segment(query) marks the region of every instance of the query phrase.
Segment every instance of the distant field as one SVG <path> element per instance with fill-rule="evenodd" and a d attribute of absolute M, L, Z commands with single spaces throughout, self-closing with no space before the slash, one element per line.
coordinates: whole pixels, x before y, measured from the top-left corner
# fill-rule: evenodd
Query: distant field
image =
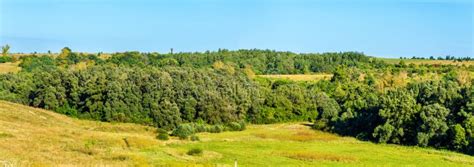
<path fill-rule="evenodd" d="M 114 166 L 152 166 L 156 165 L 173 166 L 233 166 L 235 159 L 242 166 L 474 166 L 474 157 L 448 151 L 372 143 L 360 141 L 350 137 L 342 137 L 324 132 L 312 130 L 302 123 L 295 123 L 264 125 L 249 125 L 247 130 L 239 132 L 227 132 L 215 134 L 207 133 L 198 134 L 201 140 L 196 142 L 179 140 L 173 137 L 168 141 L 160 141 L 155 138 L 156 134 L 154 128 L 132 124 L 116 123 L 106 123 L 73 119 L 56 113 L 12 103 L 0 101 L 0 167 L 4 161 L 15 166 L 45 166 L 60 165 L 101 166 L 107 165 Z M 203 155 L 191 156 L 185 153 L 192 148 L 203 148 Z"/>
<path fill-rule="evenodd" d="M 472 65 L 474 65 L 474 61 L 471 61 L 455 62 L 452 60 L 432 60 L 410 59 L 402 59 L 404 60 L 406 64 L 411 64 L 411 63 L 419 65 L 420 64 L 427 64 L 450 65 L 455 65 L 462 66 L 463 64 L 467 66 Z M 391 58 L 380 58 L 390 64 L 397 64 L 399 63 L 401 59 Z"/>
<path fill-rule="evenodd" d="M 325 80 L 329 80 L 334 75 L 330 74 L 295 74 L 293 75 L 257 75 L 260 77 L 274 79 L 286 79 L 296 81 L 312 81 Z"/>
<path fill-rule="evenodd" d="M 21 70 L 20 66 L 19 68 L 18 66 L 19 62 L 15 63 L 8 62 L 6 63 L 0 63 L 0 74 L 2 73 L 17 72 Z"/>
<path fill-rule="evenodd" d="M 29 56 L 33 54 L 31 53 L 15 53 L 11 54 L 11 56 L 19 58 L 23 56 Z M 60 56 L 59 55 L 59 53 L 49 53 L 51 54 L 45 53 L 37 53 L 36 55 L 42 56 L 43 55 L 48 55 L 54 57 Z M 99 58 L 106 59 L 107 59 L 113 55 L 110 53 L 102 53 L 99 57 Z M 97 55 L 97 53 L 78 52 L 74 52 L 79 54 L 81 53 L 85 55 L 89 54 L 93 54 Z"/>

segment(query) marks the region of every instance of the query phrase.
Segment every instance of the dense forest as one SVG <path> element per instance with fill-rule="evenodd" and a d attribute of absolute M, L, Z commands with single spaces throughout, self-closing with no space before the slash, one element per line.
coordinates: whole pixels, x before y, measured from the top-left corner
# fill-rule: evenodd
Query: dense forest
<path fill-rule="evenodd" d="M 131 52 L 115 53 L 111 55 L 76 53 L 65 47 L 58 56 L 36 55 L 23 56 L 18 60 L 3 57 L 0 61 L 20 61 L 21 72 L 0 75 L 0 99 L 48 109 L 78 118 L 115 122 L 133 122 L 171 130 L 184 123 L 199 122 L 210 124 L 225 124 L 231 122 L 245 121 L 260 124 L 295 121 L 312 121 L 314 128 L 376 142 L 448 149 L 474 155 L 474 81 L 471 77 L 474 67 L 443 65 L 386 64 L 381 60 L 355 52 L 311 54 L 301 54 L 263 50 L 239 50 L 235 51 L 223 50 L 199 53 L 171 53 L 167 54 Z M 258 77 L 259 74 L 310 74 L 312 73 L 327 73 L 334 74 L 331 80 L 325 80 L 309 82 L 297 82 L 289 80 L 275 80 Z"/>

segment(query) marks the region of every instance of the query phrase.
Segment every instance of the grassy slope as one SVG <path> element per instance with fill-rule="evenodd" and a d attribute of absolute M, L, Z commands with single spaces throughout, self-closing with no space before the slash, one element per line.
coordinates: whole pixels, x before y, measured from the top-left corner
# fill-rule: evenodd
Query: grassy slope
<path fill-rule="evenodd" d="M 474 166 L 474 157 L 446 151 L 389 145 L 383 145 L 364 142 L 348 137 L 342 137 L 319 131 L 314 131 L 303 125 L 296 123 L 265 125 L 251 125 L 243 132 L 226 132 L 218 134 L 200 133 L 201 142 L 181 141 L 174 138 L 165 142 L 156 140 L 153 128 L 138 125 L 118 123 L 116 124 L 74 119 L 48 111 L 0 101 L 0 162 L 6 160 L 17 165 L 42 165 L 63 164 L 86 165 L 98 164 L 121 165 L 179 165 L 190 164 L 213 165 L 217 164 L 231 166 L 236 158 L 241 166 L 315 166 L 319 165 L 342 166 L 367 166 L 384 165 L 393 166 L 408 165 L 431 166 Z M 192 148 L 204 148 L 204 154 L 200 156 L 190 156 L 185 153 Z"/>

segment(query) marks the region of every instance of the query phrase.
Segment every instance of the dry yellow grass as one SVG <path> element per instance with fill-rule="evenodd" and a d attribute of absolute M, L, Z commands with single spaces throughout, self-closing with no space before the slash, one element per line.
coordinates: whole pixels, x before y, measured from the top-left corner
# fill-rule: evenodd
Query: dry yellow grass
<path fill-rule="evenodd" d="M 48 111 L 26 107 L 21 105 L 5 102 L 0 102 L 0 132 L 6 136 L 1 138 L 0 145 L 0 160 L 8 160 L 14 164 L 27 165 L 35 165 L 70 164 L 100 164 L 119 165 L 127 162 L 130 163 L 134 157 L 126 156 L 136 149 L 153 146 L 159 144 L 155 138 L 153 130 L 148 127 L 130 124 L 114 124 L 72 119 L 65 116 Z M 130 144 L 126 144 L 125 139 Z"/>
<path fill-rule="evenodd" d="M 312 152 L 308 152 L 301 151 L 297 152 L 288 152 L 280 153 L 280 154 L 289 158 L 305 161 L 329 161 L 340 162 L 344 162 L 348 163 L 357 161 L 357 158 L 350 156 L 343 155 L 337 154 L 324 153 Z"/>
<path fill-rule="evenodd" d="M 338 140 L 341 139 L 337 136 L 332 134 L 327 133 L 323 133 L 319 131 L 304 131 L 305 127 L 301 126 L 298 126 L 294 128 L 287 128 L 289 132 L 283 133 L 269 133 L 264 132 L 253 134 L 257 137 L 265 139 L 270 139 L 286 141 L 297 141 L 302 142 L 317 141 L 321 141 L 325 142 Z"/>
<path fill-rule="evenodd" d="M 6 63 L 0 63 L 0 73 L 7 73 L 11 72 L 15 73 L 21 70 L 22 69 L 18 66 L 20 62 L 14 62 L 16 63 L 8 62 Z"/>
<path fill-rule="evenodd" d="M 285 75 L 281 75 L 277 74 L 275 75 L 258 75 L 258 77 L 268 78 L 273 79 L 286 79 L 296 81 L 312 81 L 327 80 L 331 79 L 333 75 L 331 74 L 303 74 Z"/>

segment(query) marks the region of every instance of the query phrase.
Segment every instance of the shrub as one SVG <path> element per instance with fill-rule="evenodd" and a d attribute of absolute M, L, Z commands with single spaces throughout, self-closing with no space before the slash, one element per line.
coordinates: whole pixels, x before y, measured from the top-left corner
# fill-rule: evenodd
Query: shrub
<path fill-rule="evenodd" d="M 200 141 L 200 138 L 198 136 L 194 135 L 190 137 L 191 141 Z"/>
<path fill-rule="evenodd" d="M 187 153 L 189 155 L 193 156 L 198 155 L 202 155 L 203 151 L 201 148 L 192 148 L 194 149 L 190 149 Z"/>
<path fill-rule="evenodd" d="M 194 125 L 195 129 L 194 127 L 196 133 L 201 132 L 206 132 L 209 130 L 205 127 L 207 126 L 203 124 L 198 124 L 200 123 Z"/>
<path fill-rule="evenodd" d="M 165 130 L 160 128 L 158 128 L 156 132 L 159 133 L 169 133 Z"/>
<path fill-rule="evenodd" d="M 246 125 L 245 121 L 242 121 L 238 124 L 240 124 L 240 131 L 242 131 L 246 129 Z"/>
<path fill-rule="evenodd" d="M 313 125 L 312 128 L 318 130 L 324 130 L 327 126 L 327 121 L 321 120 L 316 120 Z"/>
<path fill-rule="evenodd" d="M 163 141 L 169 140 L 169 136 L 168 133 L 159 133 L 157 137 L 159 140 L 165 140 Z"/>
<path fill-rule="evenodd" d="M 211 133 L 219 133 L 223 131 L 225 129 L 219 125 L 216 125 L 212 126 L 212 128 L 210 130 Z"/>
<path fill-rule="evenodd" d="M 194 130 L 192 126 L 188 124 L 180 124 L 182 125 L 178 125 L 178 126 L 174 131 L 173 129 L 172 135 L 175 136 L 179 137 L 182 140 L 189 138 L 187 137 L 193 134 L 194 132 Z"/>
<path fill-rule="evenodd" d="M 11 62 L 13 61 L 13 58 L 9 56 L 0 56 L 0 63 Z"/>
<path fill-rule="evenodd" d="M 65 105 L 60 107 L 56 109 L 56 112 L 70 116 L 75 117 L 79 116 L 78 115 L 78 113 L 77 109 L 74 108 L 69 106 L 69 104 L 67 104 Z"/>
<path fill-rule="evenodd" d="M 241 125 L 238 123 L 236 122 L 232 122 L 228 124 L 228 127 L 230 131 L 240 131 L 241 129 Z"/>
<path fill-rule="evenodd" d="M 455 124 L 457 125 L 453 126 L 450 132 L 451 142 L 452 147 L 457 150 L 461 150 L 466 146 L 469 144 L 467 140 L 466 141 L 465 130 L 460 124 Z"/>

